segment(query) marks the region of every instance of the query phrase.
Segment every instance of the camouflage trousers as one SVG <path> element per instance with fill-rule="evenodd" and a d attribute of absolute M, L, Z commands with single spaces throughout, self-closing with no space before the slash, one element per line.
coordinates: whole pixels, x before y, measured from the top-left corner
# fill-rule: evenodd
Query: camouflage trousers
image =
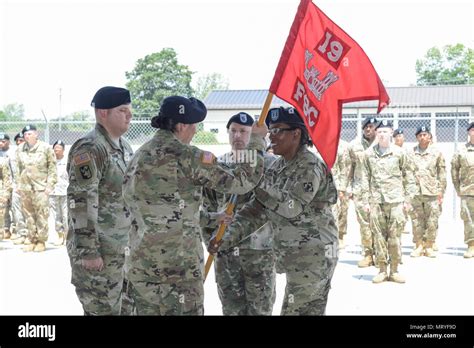
<path fill-rule="evenodd" d="M 124 279 L 123 271 L 124 255 L 110 255 L 104 254 L 102 256 L 104 263 L 104 269 L 101 271 L 92 271 L 86 270 L 82 267 L 80 258 L 75 258 L 71 259 L 72 273 L 71 283 L 75 286 L 77 296 L 83 307 L 85 315 L 120 315 L 120 302 Z"/>
<path fill-rule="evenodd" d="M 327 249 L 323 243 L 316 245 L 288 248 L 281 250 L 277 250 L 278 266 L 277 268 L 279 273 L 286 272 L 286 283 L 284 299 L 281 311 L 281 315 L 324 315 L 325 313 L 332 277 L 334 273 L 337 262 L 337 240 L 334 247 L 330 246 Z"/>
<path fill-rule="evenodd" d="M 133 302 L 135 308 L 134 315 L 154 315 L 167 316 L 190 315 L 204 315 L 204 294 L 203 279 L 198 280 L 184 281 L 177 283 L 157 283 L 137 281 L 129 281 L 127 295 Z"/>
<path fill-rule="evenodd" d="M 11 210 L 13 219 L 12 226 L 12 232 L 20 235 L 27 238 L 28 231 L 26 227 L 25 218 L 22 210 L 20 194 L 17 192 L 13 191 L 12 196 Z"/>
<path fill-rule="evenodd" d="M 461 207 L 460 214 L 462 219 L 464 223 L 464 241 L 466 244 L 470 242 L 474 242 L 474 196 L 461 196 Z"/>
<path fill-rule="evenodd" d="M 371 204 L 370 222 L 372 230 L 374 233 L 374 244 L 376 255 L 376 264 L 399 264 L 401 259 L 400 235 L 404 228 L 406 220 L 403 211 L 403 203 L 383 203 L 379 204 Z"/>
<path fill-rule="evenodd" d="M 275 266 L 275 258 L 273 250 L 260 250 L 233 248 L 227 253 L 219 253 L 215 260 L 215 270 L 218 292 L 222 305 L 223 315 L 271 315 L 275 298 L 276 273 Z"/>
<path fill-rule="evenodd" d="M 50 213 L 55 223 L 55 231 L 59 233 L 66 233 L 68 229 L 68 223 L 67 196 L 52 195 L 49 197 L 50 203 Z"/>
<path fill-rule="evenodd" d="M 343 199 L 341 200 L 339 197 L 336 204 L 332 206 L 333 214 L 335 218 L 339 233 L 339 239 L 343 239 L 344 237 L 347 233 L 347 221 L 349 202 L 349 198 L 345 194 Z"/>
<path fill-rule="evenodd" d="M 49 202 L 48 195 L 43 191 L 23 191 L 19 194 L 21 195 L 22 209 L 25 218 L 28 231 L 28 239 L 34 243 L 41 242 L 45 243 L 48 238 L 48 230 Z"/>
<path fill-rule="evenodd" d="M 411 204 L 412 204 L 413 209 L 410 213 L 412 219 L 413 237 L 413 242 L 416 243 L 422 241 L 434 242 L 436 238 L 438 229 L 438 220 L 441 213 L 441 207 L 439 204 L 436 196 L 419 195 L 414 197 Z"/>
<path fill-rule="evenodd" d="M 373 254 L 374 250 L 373 241 L 373 236 L 370 225 L 370 215 L 364 209 L 364 203 L 359 199 L 361 198 L 353 195 L 353 202 L 354 202 L 357 219 L 360 226 L 361 239 L 361 243 L 363 247 L 365 252 L 369 252 Z"/>
<path fill-rule="evenodd" d="M 3 227 L 5 222 L 5 214 L 8 210 L 8 203 L 7 199 L 0 198 L 0 239 L 1 241 L 4 237 L 4 231 Z"/>
<path fill-rule="evenodd" d="M 10 213 L 12 202 L 11 195 L 9 199 L 4 210 L 4 220 L 2 225 L 3 225 L 5 230 L 10 230 L 12 222 L 12 219 Z"/>

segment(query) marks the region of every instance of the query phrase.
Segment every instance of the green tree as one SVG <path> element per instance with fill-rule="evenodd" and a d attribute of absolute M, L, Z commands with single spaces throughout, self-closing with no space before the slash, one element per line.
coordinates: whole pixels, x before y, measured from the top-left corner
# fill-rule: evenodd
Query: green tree
<path fill-rule="evenodd" d="M 438 85 L 461 84 L 468 84 L 474 82 L 474 50 L 459 43 L 455 45 L 447 45 L 440 49 L 436 46 L 429 49 L 423 58 L 416 61 L 417 85 Z"/>
<path fill-rule="evenodd" d="M 216 73 L 210 73 L 212 74 L 207 74 L 198 78 L 196 83 L 195 92 L 195 96 L 203 101 L 211 91 L 218 89 L 223 90 L 227 90 L 229 86 L 228 80 L 224 78 L 222 74 Z"/>
<path fill-rule="evenodd" d="M 163 99 L 168 96 L 173 95 L 177 95 L 190 96 L 194 94 L 191 85 L 192 76 L 193 72 L 186 65 L 182 65 L 178 63 L 177 55 L 173 48 L 164 48 L 159 52 L 150 54 L 138 60 L 133 70 L 125 73 L 127 80 L 126 86 L 131 92 L 134 113 L 138 116 L 144 116 L 145 114 L 150 117 L 156 114 Z"/>
<path fill-rule="evenodd" d="M 24 106 L 21 104 L 15 103 L 11 103 L 13 104 L 9 104 L 5 105 L 2 112 L 3 112 L 5 119 L 5 121 L 22 121 L 24 118 L 25 111 L 24 110 Z"/>

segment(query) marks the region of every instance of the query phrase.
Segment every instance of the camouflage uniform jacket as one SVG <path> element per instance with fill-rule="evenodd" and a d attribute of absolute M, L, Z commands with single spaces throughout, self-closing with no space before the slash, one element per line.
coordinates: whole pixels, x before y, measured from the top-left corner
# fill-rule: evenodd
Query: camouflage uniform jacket
<path fill-rule="evenodd" d="M 445 160 L 441 152 L 434 145 L 429 145 L 425 151 L 421 152 L 417 144 L 410 153 L 409 151 L 410 160 L 418 189 L 417 190 L 417 195 L 422 195 L 433 196 L 444 195 L 447 183 L 446 178 Z"/>
<path fill-rule="evenodd" d="M 3 160 L 4 161 L 0 161 L 0 205 L 4 204 L 9 200 L 12 190 L 12 182 L 11 171 L 7 161 Z"/>
<path fill-rule="evenodd" d="M 365 151 L 363 163 L 364 163 L 362 179 L 362 185 L 369 188 L 368 191 L 363 191 L 362 198 L 364 204 L 375 203 L 400 203 L 405 202 L 410 203 L 416 192 L 416 188 L 412 170 L 406 154 L 401 148 L 393 144 L 382 154 L 377 144 Z"/>
<path fill-rule="evenodd" d="M 48 188 L 52 191 L 57 181 L 56 159 L 52 148 L 44 142 L 38 140 L 32 148 L 25 142 L 19 146 L 16 153 L 17 165 L 16 169 L 17 171 L 16 176 L 19 190 L 24 191 L 43 191 Z"/>
<path fill-rule="evenodd" d="M 130 218 L 125 212 L 125 205 L 122 195 L 122 185 L 127 165 L 133 153 L 131 146 L 122 138 L 116 143 L 112 140 L 103 126 L 96 124 L 95 129 L 90 132 L 73 144 L 69 153 L 67 167 L 69 182 L 67 193 L 70 216 L 69 232 L 72 243 L 68 243 L 68 249 L 71 255 L 90 259 L 98 257 L 104 254 L 112 254 L 123 253 L 128 241 L 128 233 L 131 222 Z"/>
<path fill-rule="evenodd" d="M 349 144 L 348 151 L 349 156 L 350 160 L 350 164 L 348 170 L 348 175 L 342 177 L 343 181 L 341 185 L 342 187 L 346 187 L 347 192 L 351 193 L 356 196 L 360 196 L 367 188 L 361 185 L 361 181 L 363 166 L 364 151 L 370 147 L 373 146 L 374 142 L 370 142 L 363 137 L 360 139 L 355 139 Z M 347 183 L 343 182 L 346 177 L 348 179 Z"/>
<path fill-rule="evenodd" d="M 469 142 L 460 147 L 460 148 L 454 155 L 451 162 L 451 174 L 453 183 L 456 191 L 458 195 L 463 196 L 474 196 L 474 144 Z"/>
<path fill-rule="evenodd" d="M 246 238 L 238 243 L 238 247 L 241 249 L 264 250 L 268 250 L 272 248 L 272 233 L 270 225 L 267 223 L 257 231 L 251 234 Z M 212 212 L 217 212 L 226 208 L 231 196 L 227 194 L 222 194 L 214 190 L 204 187 L 203 192 L 203 207 L 205 211 Z M 218 226 L 215 220 L 204 219 L 205 224 L 200 223 L 203 230 L 205 244 L 208 245 L 210 239 L 215 233 Z M 254 194 L 253 191 L 237 197 L 237 201 L 234 209 L 234 213 L 241 209 L 245 203 L 249 202 L 253 198 Z M 272 154 L 265 152 L 264 155 L 264 168 L 266 171 L 278 157 Z M 218 158 L 219 162 L 232 168 L 235 168 L 235 164 L 225 162 L 225 159 L 232 155 L 232 151 L 230 153 L 223 155 Z"/>
<path fill-rule="evenodd" d="M 223 250 L 270 221 L 274 235 L 274 249 L 279 260 L 286 251 L 323 244 L 337 243 L 337 230 L 330 206 L 336 203 L 337 197 L 337 192 L 332 176 L 323 162 L 313 153 L 303 146 L 292 160 L 287 161 L 282 157 L 278 158 L 266 172 L 263 181 L 255 190 L 255 198 L 245 205 L 236 215 L 234 221 L 229 227 L 229 231 L 224 237 Z M 285 271 L 285 265 L 279 264 L 279 272 Z"/>
<path fill-rule="evenodd" d="M 347 186 L 349 170 L 351 166 L 351 160 L 349 156 L 348 149 L 348 143 L 342 140 L 341 139 L 338 148 L 336 161 L 332 169 L 334 180 L 338 191 L 346 192 Z"/>
<path fill-rule="evenodd" d="M 175 283 L 185 281 L 202 281 L 204 252 L 202 245 L 200 225 L 200 207 L 202 203 L 202 188 L 205 186 L 221 192 L 243 194 L 253 189 L 263 175 L 263 159 L 261 152 L 264 148 L 263 140 L 252 137 L 248 149 L 259 150 L 255 167 L 243 163 L 232 171 L 218 164 L 213 154 L 180 142 L 171 131 L 159 129 L 154 136 L 137 151 L 128 168 L 124 183 L 124 197 L 132 218 L 132 227 L 130 231 L 130 254 L 126 261 L 125 267 L 128 280 L 156 283 Z"/>

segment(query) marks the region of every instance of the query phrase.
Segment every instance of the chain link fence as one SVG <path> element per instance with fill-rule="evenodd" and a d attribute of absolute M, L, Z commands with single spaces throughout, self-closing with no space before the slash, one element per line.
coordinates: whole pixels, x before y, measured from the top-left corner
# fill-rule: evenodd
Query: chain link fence
<path fill-rule="evenodd" d="M 446 169 L 448 184 L 445 200 L 443 216 L 450 219 L 454 218 L 458 212 L 458 201 L 452 185 L 450 174 L 450 162 L 453 155 L 459 146 L 467 141 L 467 125 L 473 120 L 469 113 L 465 112 L 455 113 L 399 113 L 396 118 L 390 113 L 378 115 L 372 114 L 344 114 L 342 122 L 341 139 L 348 141 L 348 142 L 361 135 L 361 126 L 363 118 L 370 116 L 387 119 L 394 122 L 394 128 L 403 128 L 407 147 L 416 145 L 416 138 L 415 134 L 416 128 L 422 125 L 429 126 L 433 135 L 433 139 L 436 145 L 443 153 L 446 161 Z M 51 144 L 58 140 L 64 141 L 66 145 L 71 145 L 78 139 L 93 128 L 95 123 L 93 120 L 85 121 L 61 121 L 29 120 L 24 122 L 8 122 L 0 123 L 0 131 L 10 134 L 11 140 L 27 124 L 35 124 L 39 131 L 41 140 Z M 219 122 L 205 122 L 199 126 L 192 144 L 218 155 L 230 151 L 225 129 L 226 120 Z M 133 117 L 128 133 L 125 136 L 135 150 L 152 137 L 156 130 L 150 126 L 150 118 Z M 69 146 L 65 146 L 67 151 Z"/>

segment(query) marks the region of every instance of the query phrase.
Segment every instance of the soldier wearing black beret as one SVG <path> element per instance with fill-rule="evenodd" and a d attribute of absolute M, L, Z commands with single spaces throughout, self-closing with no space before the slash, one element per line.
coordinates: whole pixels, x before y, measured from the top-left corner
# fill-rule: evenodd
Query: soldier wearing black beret
<path fill-rule="evenodd" d="M 423 132 L 426 133 L 431 134 L 430 129 L 430 127 L 428 126 L 423 126 L 425 125 L 417 127 L 415 134 L 415 136 L 417 136 L 421 133 Z"/>
<path fill-rule="evenodd" d="M 394 140 L 395 145 L 399 146 L 399 147 L 403 148 L 405 138 L 403 129 L 399 128 L 398 128 L 396 129 L 395 129 L 392 136 Z"/>
<path fill-rule="evenodd" d="M 404 133 L 403 129 L 399 128 L 395 129 L 393 133 L 393 137 L 396 137 L 398 135 L 403 135 Z"/>
<path fill-rule="evenodd" d="M 467 131 L 472 130 L 470 129 L 474 128 L 474 121 L 470 123 L 467 128 Z"/>
<path fill-rule="evenodd" d="M 349 145 L 348 152 L 350 159 L 350 165 L 347 169 L 348 173 L 348 179 L 344 186 L 346 186 L 348 192 L 351 192 L 350 196 L 353 200 L 355 207 L 357 219 L 360 227 L 361 241 L 363 248 L 363 258 L 358 263 L 358 267 L 364 268 L 374 265 L 374 259 L 375 255 L 372 234 L 369 224 L 369 215 L 365 210 L 362 200 L 362 193 L 369 189 L 361 185 L 364 168 L 363 161 L 364 155 L 364 151 L 373 145 L 376 136 L 375 127 L 378 121 L 374 116 L 367 116 L 362 123 L 362 137 L 354 139 Z"/>
<path fill-rule="evenodd" d="M 74 143 L 71 147 L 68 158 L 67 169 L 69 176 L 69 185 L 67 191 L 67 201 L 69 205 L 69 213 L 72 218 L 67 235 L 68 252 L 72 267 L 72 283 L 76 288 L 76 292 L 86 315 L 120 315 L 120 297 L 124 280 L 122 271 L 131 220 L 125 212 L 125 203 L 122 196 L 122 184 L 127 166 L 133 154 L 133 150 L 123 136 L 128 130 L 132 116 L 130 92 L 124 88 L 107 86 L 96 91 L 91 102 L 96 118 L 95 128 Z M 121 314 L 130 314 L 128 307 L 124 305 Z"/>

